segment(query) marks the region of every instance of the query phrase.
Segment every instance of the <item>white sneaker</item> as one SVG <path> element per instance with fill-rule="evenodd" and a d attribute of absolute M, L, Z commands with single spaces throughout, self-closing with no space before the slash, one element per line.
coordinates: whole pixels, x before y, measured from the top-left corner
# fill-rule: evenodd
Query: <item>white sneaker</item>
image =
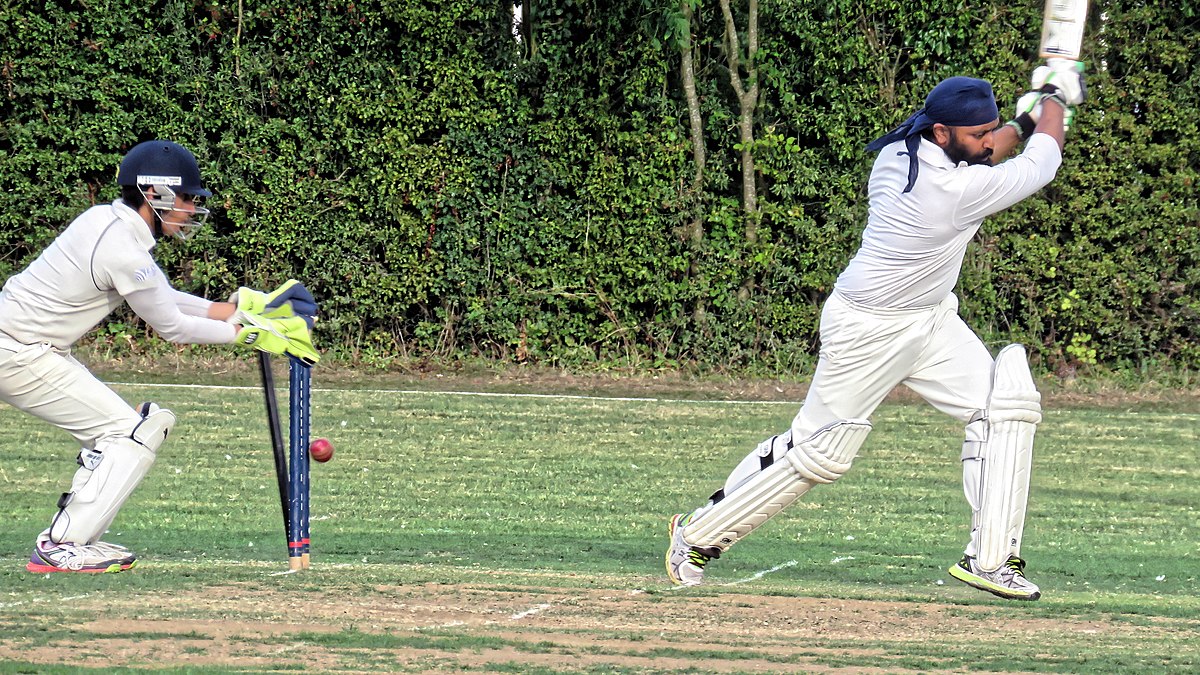
<path fill-rule="evenodd" d="M 671 542 L 666 554 L 665 561 L 667 573 L 672 582 L 678 585 L 693 586 L 701 584 L 703 580 L 704 568 L 708 561 L 720 557 L 720 550 L 715 548 L 702 548 L 690 546 L 682 537 L 682 531 L 689 521 L 692 514 L 677 514 L 670 520 L 669 531 Z"/>
<path fill-rule="evenodd" d="M 964 555 L 958 563 L 950 567 L 948 571 L 951 576 L 969 585 L 1007 599 L 1034 601 L 1040 598 L 1040 588 L 1025 578 L 1023 571 L 1026 562 L 1014 555 L 1009 557 L 1007 561 L 995 571 L 983 571 L 974 557 Z"/>
<path fill-rule="evenodd" d="M 26 567 L 28 571 L 38 573 L 61 572 L 101 573 L 115 573 L 130 569 L 136 565 L 136 556 L 122 546 L 102 542 L 86 545 L 40 541 L 35 548 L 30 560 Z"/>

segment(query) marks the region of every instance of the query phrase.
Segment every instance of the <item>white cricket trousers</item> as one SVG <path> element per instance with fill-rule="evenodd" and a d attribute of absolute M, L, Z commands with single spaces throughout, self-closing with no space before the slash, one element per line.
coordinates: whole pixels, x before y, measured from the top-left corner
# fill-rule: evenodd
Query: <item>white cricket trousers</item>
<path fill-rule="evenodd" d="M 139 414 L 117 394 L 99 380 L 68 352 L 61 351 L 46 343 L 27 345 L 18 342 L 0 332 L 0 400 L 41 419 L 71 434 L 83 448 L 93 449 L 101 438 L 128 436 L 141 419 Z"/>
<path fill-rule="evenodd" d="M 828 423 L 849 419 L 867 419 L 895 386 L 904 384 L 938 409 L 966 423 L 976 411 L 986 408 L 991 385 L 993 358 L 984 344 L 957 314 L 958 302 L 953 293 L 936 306 L 902 310 L 870 308 L 853 303 L 835 292 L 827 300 L 821 315 L 819 360 L 804 404 L 792 423 L 792 439 L 805 439 Z"/>

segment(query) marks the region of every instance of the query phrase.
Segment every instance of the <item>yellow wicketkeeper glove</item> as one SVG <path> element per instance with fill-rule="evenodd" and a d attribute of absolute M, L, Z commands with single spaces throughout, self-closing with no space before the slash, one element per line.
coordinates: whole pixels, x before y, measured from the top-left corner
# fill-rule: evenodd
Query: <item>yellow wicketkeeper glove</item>
<path fill-rule="evenodd" d="M 320 360 L 320 356 L 313 345 L 309 325 L 303 316 L 290 316 L 278 318 L 270 318 L 257 314 L 239 311 L 236 320 L 243 325 L 236 337 L 236 343 L 272 354 L 286 354 L 300 359 L 309 365 L 314 365 Z"/>
<path fill-rule="evenodd" d="M 291 316 L 306 317 L 310 329 L 318 313 L 318 307 L 314 297 L 303 284 L 294 279 L 290 279 L 274 291 L 268 293 L 259 291 L 246 287 L 241 287 L 229 297 L 228 302 L 237 304 L 238 314 L 253 314 L 269 318 L 281 318 Z M 233 321 L 237 322 L 238 315 L 234 315 Z"/>

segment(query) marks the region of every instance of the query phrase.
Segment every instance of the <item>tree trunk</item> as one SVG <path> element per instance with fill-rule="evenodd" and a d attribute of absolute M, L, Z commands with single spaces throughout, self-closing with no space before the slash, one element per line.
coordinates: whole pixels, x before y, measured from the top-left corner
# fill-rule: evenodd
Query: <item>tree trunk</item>
<path fill-rule="evenodd" d="M 739 123 L 743 186 L 743 215 L 745 242 L 749 248 L 757 242 L 757 232 L 760 216 L 757 204 L 757 178 L 753 153 L 754 145 L 754 116 L 758 100 L 759 88 L 757 72 L 758 29 L 757 16 L 758 0 L 749 0 L 747 23 L 747 49 L 743 59 L 736 23 L 733 17 L 730 0 L 720 0 L 725 26 L 725 38 L 731 85 L 738 100 L 740 112 Z M 738 292 L 739 299 L 744 300 L 748 299 L 756 282 L 753 274 L 747 274 Z M 745 83 L 742 77 L 743 68 L 746 74 Z"/>
<path fill-rule="evenodd" d="M 519 23 L 517 26 L 519 33 L 520 39 L 524 44 L 527 58 L 532 58 L 536 52 L 534 41 L 531 0 L 515 0 L 513 4 L 514 8 L 514 18 L 519 14 Z M 519 7 L 519 13 L 515 10 Z"/>
<path fill-rule="evenodd" d="M 692 253 L 692 259 L 688 273 L 694 281 L 698 279 L 700 271 L 699 256 L 705 234 L 703 216 L 703 204 L 706 158 L 706 142 L 695 78 L 695 66 L 692 33 L 695 0 L 681 0 L 681 12 L 687 23 L 687 29 L 680 39 L 681 80 L 688 111 L 694 170 L 688 202 L 691 211 L 689 224 L 685 233 Z M 706 302 L 704 294 L 700 292 L 692 312 L 693 321 L 700 330 L 706 317 Z"/>
<path fill-rule="evenodd" d="M 703 189 L 706 155 L 703 124 L 695 80 L 695 71 L 691 28 L 693 21 L 694 9 L 692 4 L 696 0 L 681 0 L 681 12 L 689 27 L 687 32 L 682 36 L 680 47 L 682 84 L 688 109 L 693 154 L 694 172 L 691 188 L 694 193 L 700 193 Z M 699 236 L 703 236 L 703 224 L 698 224 L 700 229 Z"/>
<path fill-rule="evenodd" d="M 747 243 L 754 244 L 757 240 L 758 209 L 757 204 L 757 181 L 753 154 L 754 136 L 754 115 L 756 110 L 759 92 L 756 60 L 758 47 L 758 29 L 757 16 L 758 0 L 749 0 L 747 23 L 747 50 L 743 58 L 736 25 L 732 13 L 730 0 L 719 0 L 725 23 L 725 34 L 729 66 L 730 82 L 739 103 L 739 134 L 741 150 L 743 185 L 743 211 Z M 740 72 L 744 69 L 746 73 L 745 83 Z"/>

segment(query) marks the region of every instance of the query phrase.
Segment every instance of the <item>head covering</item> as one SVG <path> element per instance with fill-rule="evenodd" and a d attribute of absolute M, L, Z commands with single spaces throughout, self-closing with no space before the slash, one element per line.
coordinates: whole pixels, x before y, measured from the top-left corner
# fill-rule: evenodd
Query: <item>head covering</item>
<path fill-rule="evenodd" d="M 164 185 L 177 192 L 200 197 L 210 197 L 212 193 L 203 186 L 197 161 L 194 155 L 188 150 L 175 142 L 163 140 L 154 140 L 141 143 L 130 150 L 119 165 L 117 176 L 119 185 L 125 186 L 144 185 Z"/>
<path fill-rule="evenodd" d="M 868 144 L 867 151 L 876 152 L 898 140 L 904 139 L 907 150 L 897 155 L 909 155 L 908 183 L 904 192 L 910 191 L 915 183 L 919 164 L 916 153 L 921 133 L 938 123 L 950 126 L 975 126 L 995 121 L 999 115 L 991 85 L 985 80 L 955 75 L 938 84 L 925 99 L 925 107 L 915 113 L 893 130 Z"/>

